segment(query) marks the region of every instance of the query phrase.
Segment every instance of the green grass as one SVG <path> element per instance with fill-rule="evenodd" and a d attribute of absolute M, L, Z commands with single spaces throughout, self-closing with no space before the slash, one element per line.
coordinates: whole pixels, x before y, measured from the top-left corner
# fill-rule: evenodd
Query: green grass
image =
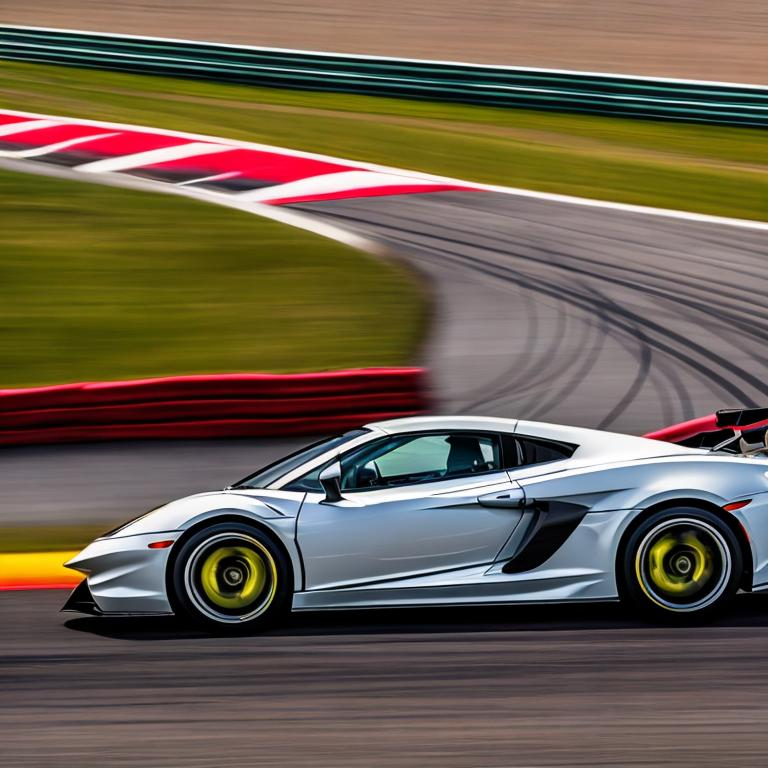
<path fill-rule="evenodd" d="M 355 96 L 258 88 L 28 64 L 0 63 L 0 106 L 80 117 L 130 122 L 257 141 L 486 182 L 595 198 L 763 220 L 768 218 L 768 143 L 764 130 L 630 120 Z"/>
<path fill-rule="evenodd" d="M 0 361 L 0 387 L 192 373 L 252 371 L 297 371 L 409 363 L 421 336 L 426 302 L 413 276 L 397 266 L 383 263 L 337 243 L 245 213 L 176 197 L 0 171 Z"/>
<path fill-rule="evenodd" d="M 82 549 L 95 538 L 103 534 L 110 526 L 109 522 L 97 525 L 68 525 L 8 526 L 0 527 L 0 553 L 48 552 L 53 551 L 69 551 Z"/>

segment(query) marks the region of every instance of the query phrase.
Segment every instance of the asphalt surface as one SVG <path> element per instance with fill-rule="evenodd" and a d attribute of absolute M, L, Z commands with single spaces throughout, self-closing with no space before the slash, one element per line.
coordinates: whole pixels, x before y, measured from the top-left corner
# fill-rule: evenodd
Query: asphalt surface
<path fill-rule="evenodd" d="M 266 440 L 152 441 L 130 441 L 121 443 L 38 446 L 0 449 L 0 528 L 22 525 L 65 525 L 116 524 L 174 499 L 194 493 L 223 488 L 305 444 L 312 442 L 313 438 Z"/>
<path fill-rule="evenodd" d="M 455 192 L 403 197 L 377 197 L 294 206 L 382 242 L 428 276 L 437 296 L 437 311 L 424 360 L 432 372 L 439 410 L 551 421 L 639 434 L 727 407 L 768 403 L 767 354 L 768 231 L 553 202 L 499 193 Z"/>
<path fill-rule="evenodd" d="M 765 659 L 768 636 L 768 599 L 744 598 L 730 615 L 711 627 L 667 628 L 640 624 L 613 606 L 327 614 L 305 614 L 263 636 L 213 639 L 166 620 L 116 621 L 56 613 L 64 592 L 0 593 L 0 758 L 5 766 L 172 766 L 419 766 L 425 768 L 527 766 L 765 766 L 768 670 Z"/>

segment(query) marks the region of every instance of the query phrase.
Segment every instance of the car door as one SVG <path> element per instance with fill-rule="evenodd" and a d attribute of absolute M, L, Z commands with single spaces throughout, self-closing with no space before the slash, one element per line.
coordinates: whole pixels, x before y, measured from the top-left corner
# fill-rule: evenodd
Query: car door
<path fill-rule="evenodd" d="M 392 581 L 407 577 L 491 563 L 521 519 L 522 492 L 504 470 L 499 437 L 495 434 L 459 432 L 388 436 L 341 457 L 341 500 L 327 503 L 324 492 L 310 489 L 298 516 L 297 538 L 305 566 L 306 589 L 311 590 L 356 586 L 360 584 Z"/>
<path fill-rule="evenodd" d="M 499 555 L 498 560 L 504 573 L 512 574 L 529 571 L 543 564 L 557 552 L 589 512 L 589 495 L 575 487 L 572 480 L 562 480 L 572 466 L 571 457 L 578 446 L 537 437 L 516 434 L 502 437 L 509 479 L 519 485 L 525 497 L 525 503 L 520 524 Z"/>

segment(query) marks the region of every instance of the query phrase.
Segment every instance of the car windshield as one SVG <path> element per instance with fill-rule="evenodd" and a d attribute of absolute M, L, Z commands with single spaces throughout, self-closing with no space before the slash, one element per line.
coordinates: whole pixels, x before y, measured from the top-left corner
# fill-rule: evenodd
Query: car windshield
<path fill-rule="evenodd" d="M 324 439 L 303 448 L 271 464 L 244 478 L 231 486 L 233 488 L 266 488 L 290 472 L 307 462 L 327 452 L 369 432 L 369 430 L 363 428 L 347 432 L 342 435 Z"/>

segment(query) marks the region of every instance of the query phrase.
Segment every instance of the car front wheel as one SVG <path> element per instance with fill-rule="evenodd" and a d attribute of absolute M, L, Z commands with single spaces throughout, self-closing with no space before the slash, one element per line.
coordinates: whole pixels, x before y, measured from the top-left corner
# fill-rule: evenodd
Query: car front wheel
<path fill-rule="evenodd" d="M 737 591 L 743 566 L 739 543 L 727 525 L 711 512 L 697 508 L 679 507 L 658 512 L 643 522 L 631 535 L 626 546 L 621 571 L 624 595 L 645 612 L 660 617 L 683 619 L 697 619 L 715 612 L 723 607 Z"/>
<path fill-rule="evenodd" d="M 256 631 L 265 628 L 287 609 L 292 591 L 289 562 L 285 553 L 262 531 L 240 523 L 220 523 L 197 532 L 184 542 L 171 565 L 172 594 L 177 611 L 215 631 Z"/>

